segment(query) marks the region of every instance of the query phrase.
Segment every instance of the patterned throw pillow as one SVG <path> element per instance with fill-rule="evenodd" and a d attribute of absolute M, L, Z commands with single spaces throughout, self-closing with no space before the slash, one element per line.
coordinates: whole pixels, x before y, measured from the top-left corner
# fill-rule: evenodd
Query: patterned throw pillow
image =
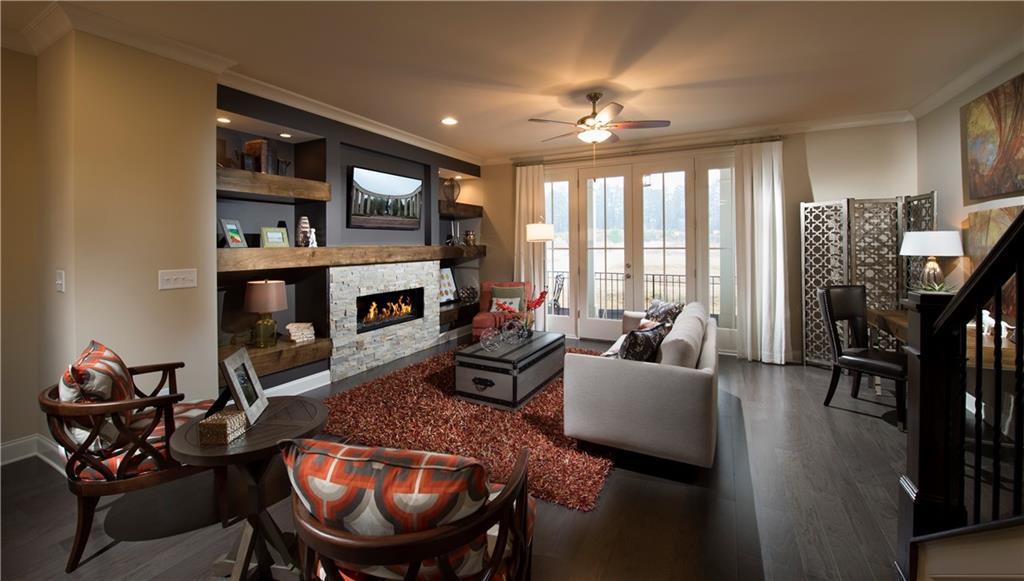
<path fill-rule="evenodd" d="M 294 492 L 313 517 L 330 527 L 361 535 L 379 536 L 427 530 L 472 515 L 488 501 L 487 471 L 478 461 L 468 458 L 438 453 L 352 445 L 312 439 L 282 441 L 283 458 Z M 479 573 L 487 539 L 483 537 L 450 555 L 457 574 L 461 577 Z M 350 564 L 340 564 L 347 569 L 354 569 L 383 578 L 402 579 L 405 566 L 360 568 Z"/>
<path fill-rule="evenodd" d="M 59 396 L 61 401 L 73 403 L 82 402 L 116 401 L 132 399 L 134 395 L 133 382 L 127 366 L 119 356 L 100 342 L 93 340 L 62 376 L 59 385 Z M 118 438 L 117 428 L 110 421 L 106 420 L 97 439 L 91 447 L 94 451 L 107 447 Z M 90 419 L 84 419 L 69 429 L 70 437 L 78 443 L 84 443 L 94 425 Z M 131 422 L 131 414 L 126 411 L 122 414 L 127 424 Z"/>
<path fill-rule="evenodd" d="M 492 286 L 491 291 L 491 298 L 518 298 L 521 304 L 526 301 L 525 288 L 523 285 L 518 285 L 514 286 Z"/>
<path fill-rule="evenodd" d="M 643 318 L 671 325 L 675 319 L 683 310 L 683 304 L 671 302 L 665 302 L 657 299 L 653 299 Z"/>
<path fill-rule="evenodd" d="M 665 337 L 671 329 L 671 325 L 661 323 L 646 330 L 634 330 L 627 334 L 624 339 L 618 353 L 619 358 L 623 359 L 641 361 L 653 361 L 657 353 L 658 348 Z"/>
<path fill-rule="evenodd" d="M 508 305 L 514 307 L 517 311 L 521 309 L 520 308 L 521 300 L 518 298 L 492 298 L 491 312 L 497 312 L 502 311 L 496 306 L 500 303 Z"/>

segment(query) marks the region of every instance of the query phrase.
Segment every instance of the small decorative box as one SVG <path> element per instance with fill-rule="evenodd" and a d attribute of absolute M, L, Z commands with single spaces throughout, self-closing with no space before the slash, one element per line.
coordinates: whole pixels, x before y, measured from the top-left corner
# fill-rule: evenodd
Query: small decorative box
<path fill-rule="evenodd" d="M 200 446 L 224 446 L 243 434 L 247 428 L 247 420 L 244 411 L 234 410 L 226 410 L 217 413 L 210 417 L 203 420 L 199 423 L 199 440 Z"/>

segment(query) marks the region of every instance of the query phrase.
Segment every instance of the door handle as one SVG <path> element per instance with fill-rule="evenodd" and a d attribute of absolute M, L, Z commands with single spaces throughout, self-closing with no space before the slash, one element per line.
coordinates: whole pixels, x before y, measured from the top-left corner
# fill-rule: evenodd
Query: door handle
<path fill-rule="evenodd" d="M 477 390 L 481 392 L 489 388 L 494 386 L 494 381 L 489 379 L 479 377 L 475 377 L 471 380 Z"/>
<path fill-rule="evenodd" d="M 632 278 L 632 275 L 628 273 L 624 276 L 625 279 L 629 279 Z"/>
<path fill-rule="evenodd" d="M 625 267 L 627 268 L 631 268 L 631 263 L 625 263 Z"/>

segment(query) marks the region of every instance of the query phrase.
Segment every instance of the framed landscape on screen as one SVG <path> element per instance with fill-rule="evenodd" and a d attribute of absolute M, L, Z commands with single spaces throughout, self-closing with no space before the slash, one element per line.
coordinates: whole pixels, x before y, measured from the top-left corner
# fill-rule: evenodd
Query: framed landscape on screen
<path fill-rule="evenodd" d="M 1018 195 L 1024 192 L 1024 73 L 1011 79 L 964 105 L 960 110 L 964 204 L 969 205 L 988 200 Z"/>
<path fill-rule="evenodd" d="M 239 409 L 245 412 L 250 425 L 254 424 L 269 404 L 247 351 L 244 347 L 233 354 L 221 361 L 221 371 Z"/>
<path fill-rule="evenodd" d="M 352 167 L 349 174 L 348 227 L 353 228 L 399 230 L 419 230 L 423 199 L 423 180 L 357 167 Z"/>

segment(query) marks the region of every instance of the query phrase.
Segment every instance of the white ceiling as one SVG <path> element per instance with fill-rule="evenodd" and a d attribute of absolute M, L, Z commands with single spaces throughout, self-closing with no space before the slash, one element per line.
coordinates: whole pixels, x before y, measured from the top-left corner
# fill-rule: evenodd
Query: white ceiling
<path fill-rule="evenodd" d="M 125 23 L 137 32 L 167 37 L 237 62 L 233 71 L 489 160 L 573 146 L 571 138 L 542 145 L 539 140 L 564 132 L 559 127 L 527 123 L 529 117 L 575 120 L 588 110 L 582 94 L 597 87 L 626 106 L 621 119 L 671 119 L 669 129 L 621 131 L 623 141 L 749 127 L 761 127 L 910 110 L 975 65 L 1016 46 L 1024 52 L 1024 3 L 957 3 L 530 3 L 98 2 L 79 5 Z M 32 12 L 3 1 L 4 28 L 20 28 Z M 444 127 L 438 121 L 447 114 L 459 118 L 458 126 Z"/>

